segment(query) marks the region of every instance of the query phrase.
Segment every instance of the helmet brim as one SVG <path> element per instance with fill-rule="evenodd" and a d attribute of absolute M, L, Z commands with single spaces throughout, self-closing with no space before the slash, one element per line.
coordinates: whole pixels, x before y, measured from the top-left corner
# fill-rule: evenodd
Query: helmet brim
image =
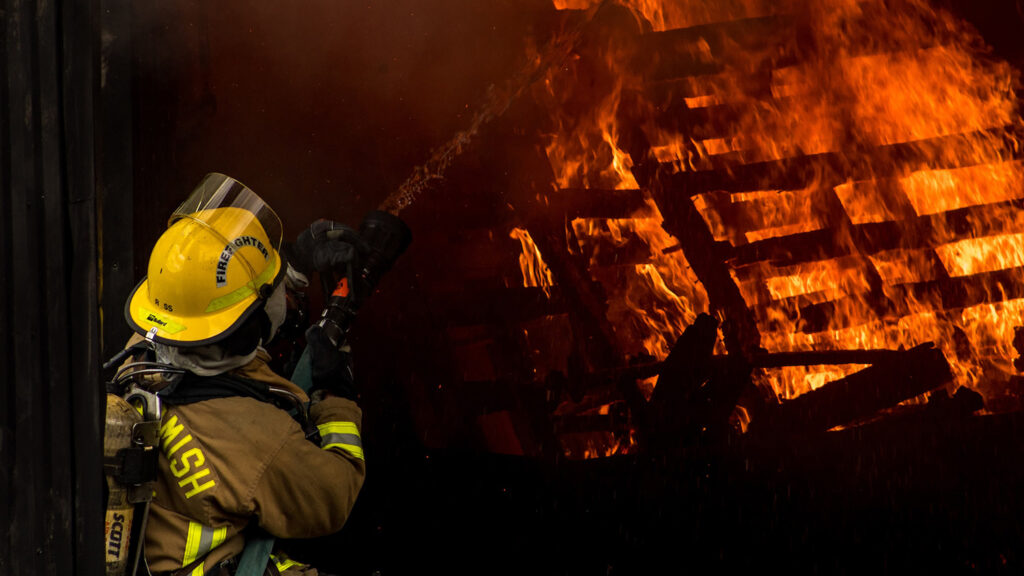
<path fill-rule="evenodd" d="M 127 323 L 133 330 L 149 340 L 162 344 L 181 347 L 196 347 L 215 344 L 229 336 L 255 312 L 262 307 L 264 300 L 257 290 L 252 298 L 247 298 L 216 313 L 197 317 L 188 317 L 177 315 L 170 311 L 160 310 L 148 300 L 148 275 L 134 288 L 126 301 L 124 312 Z M 273 274 L 273 280 L 268 284 L 275 288 L 285 275 L 286 266 L 282 257 L 278 254 L 275 264 L 278 268 Z"/>

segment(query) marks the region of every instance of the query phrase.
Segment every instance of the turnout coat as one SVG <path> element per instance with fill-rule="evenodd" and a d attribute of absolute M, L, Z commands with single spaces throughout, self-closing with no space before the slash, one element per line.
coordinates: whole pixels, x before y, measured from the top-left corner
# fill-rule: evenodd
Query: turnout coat
<path fill-rule="evenodd" d="M 338 532 L 348 517 L 364 480 L 365 468 L 360 438 L 361 411 L 353 401 L 337 397 L 328 397 L 310 407 L 310 419 L 320 431 L 320 445 L 307 440 L 299 424 L 285 411 L 272 404 L 252 398 L 235 396 L 166 407 L 162 418 L 158 477 L 145 536 L 145 554 L 152 573 L 197 576 L 221 574 L 220 563 L 237 556 L 243 550 L 247 528 L 258 527 L 277 538 L 307 538 Z M 306 393 L 268 368 L 269 355 L 261 349 L 254 360 L 231 374 L 287 389 L 305 401 Z M 284 558 L 274 558 L 282 574 L 316 575 L 315 570 Z"/>

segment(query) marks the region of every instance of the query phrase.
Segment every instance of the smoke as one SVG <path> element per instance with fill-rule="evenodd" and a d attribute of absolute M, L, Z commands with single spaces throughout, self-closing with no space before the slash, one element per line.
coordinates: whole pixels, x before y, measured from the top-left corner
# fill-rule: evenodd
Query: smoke
<path fill-rule="evenodd" d="M 178 0 L 164 3 L 135 3 L 133 18 L 137 86 L 137 182 L 154 214 L 169 211 L 207 171 L 222 171 L 245 182 L 279 211 L 288 231 L 296 231 L 318 216 L 356 223 L 399 185 L 434 149 L 471 124 L 473 113 L 486 101 L 488 86 L 499 85 L 521 65 L 537 16 L 554 12 L 549 2 L 540 1 L 402 0 L 360 3 L 320 0 L 295 4 Z"/>

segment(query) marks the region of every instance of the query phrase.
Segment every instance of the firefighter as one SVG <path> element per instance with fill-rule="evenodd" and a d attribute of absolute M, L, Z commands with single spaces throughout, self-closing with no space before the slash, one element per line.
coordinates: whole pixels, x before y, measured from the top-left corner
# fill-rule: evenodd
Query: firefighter
<path fill-rule="evenodd" d="M 148 340 L 156 361 L 175 369 L 158 384 L 165 409 L 161 425 L 159 471 L 145 535 L 145 557 L 151 573 L 195 576 L 232 574 L 248 539 L 267 534 L 277 538 L 310 538 L 334 533 L 344 525 L 362 485 L 365 471 L 360 434 L 361 412 L 355 399 L 347 346 L 332 344 L 315 325 L 307 333 L 307 346 L 311 356 L 312 386 L 308 396 L 301 388 L 271 370 L 265 346 L 285 318 L 287 287 L 304 288 L 310 269 L 285 262 L 281 253 L 282 225 L 273 210 L 248 188 L 228 176 L 210 173 L 172 216 L 167 229 L 154 245 L 146 275 L 127 300 L 124 314 L 136 334 L 132 341 Z M 306 232 L 306 242 L 299 242 L 295 262 L 338 261 L 350 247 L 336 241 L 318 241 Z M 268 573 L 316 575 L 316 570 L 279 555 L 268 564 Z M 307 416 L 298 419 L 286 409 L 290 398 L 295 413 Z"/>

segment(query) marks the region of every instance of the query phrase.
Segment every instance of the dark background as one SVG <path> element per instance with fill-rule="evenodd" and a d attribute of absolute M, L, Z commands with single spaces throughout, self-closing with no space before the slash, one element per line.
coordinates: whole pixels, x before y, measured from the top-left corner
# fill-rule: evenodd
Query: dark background
<path fill-rule="evenodd" d="M 125 295 L 144 273 L 149 251 L 171 211 L 207 171 L 221 171 L 246 183 L 277 209 L 291 235 L 319 216 L 354 224 L 400 185 L 431 151 L 469 123 L 491 84 L 500 84 L 521 66 L 527 38 L 544 36 L 554 10 L 545 0 L 394 0 L 387 2 L 313 1 L 294 3 L 93 0 L 89 2 L 3 1 L 1 162 L 0 265 L 6 271 L 0 294 L 0 516 L 0 574 L 98 574 L 98 450 L 99 366 L 130 334 L 120 317 Z M 679 573 L 787 568 L 803 573 L 919 572 L 1018 573 L 1024 568 L 1024 481 L 1018 414 L 970 423 L 890 423 L 797 445 L 740 445 L 680 460 L 623 457 L 582 463 L 488 454 L 480 440 L 432 430 L 418 396 L 436 363 L 425 322 L 439 321 L 416 286 L 416 276 L 446 257 L 413 246 L 362 313 L 353 340 L 363 390 L 369 475 L 351 522 L 341 534 L 311 543 L 294 543 L 297 552 L 338 573 Z M 945 3 L 976 26 L 998 57 L 1024 69 L 1024 9 L 1018 0 Z M 462 227 L 449 197 L 426 195 L 403 214 L 419 238 Z"/>

